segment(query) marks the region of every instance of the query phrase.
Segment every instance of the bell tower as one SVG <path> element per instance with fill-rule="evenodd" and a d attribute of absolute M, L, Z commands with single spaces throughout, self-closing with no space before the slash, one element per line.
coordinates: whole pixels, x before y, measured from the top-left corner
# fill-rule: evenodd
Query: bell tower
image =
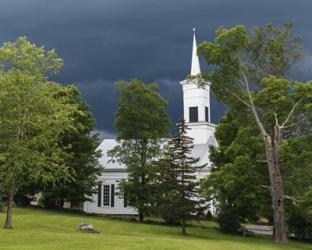
<path fill-rule="evenodd" d="M 187 79 L 179 82 L 182 85 L 183 91 L 184 119 L 185 119 L 186 123 L 189 128 L 188 135 L 194 139 L 194 144 L 206 144 L 212 135 L 214 138 L 215 125 L 211 123 L 210 110 L 210 82 L 207 82 L 204 87 L 198 87 L 198 79 Z M 190 76 L 198 76 L 201 72 L 198 54 L 197 53 L 197 45 L 195 32 L 195 28 L 193 28 L 193 46 L 192 53 L 191 72 Z"/>

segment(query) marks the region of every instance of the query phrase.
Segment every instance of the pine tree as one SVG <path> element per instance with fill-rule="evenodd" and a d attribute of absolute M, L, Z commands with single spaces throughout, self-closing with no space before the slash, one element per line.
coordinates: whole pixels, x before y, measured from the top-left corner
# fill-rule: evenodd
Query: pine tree
<path fill-rule="evenodd" d="M 156 206 L 166 222 L 173 223 L 179 221 L 182 228 L 182 234 L 186 234 L 186 220 L 203 211 L 205 208 L 203 199 L 199 197 L 198 190 L 199 182 L 196 177 L 196 171 L 205 166 L 198 166 L 199 159 L 191 156 L 193 146 L 193 139 L 187 136 L 187 128 L 184 119 L 177 124 L 178 134 L 172 138 L 171 138 L 167 146 L 166 154 L 165 158 L 159 161 L 156 176 L 156 183 L 159 187 L 160 192 L 156 197 Z"/>

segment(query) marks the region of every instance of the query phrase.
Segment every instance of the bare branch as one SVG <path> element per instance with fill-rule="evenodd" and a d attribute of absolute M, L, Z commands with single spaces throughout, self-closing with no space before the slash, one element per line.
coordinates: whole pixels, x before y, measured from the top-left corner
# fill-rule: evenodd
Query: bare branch
<path fill-rule="evenodd" d="M 249 88 L 249 83 L 247 78 L 243 70 L 240 67 L 240 72 L 244 80 L 246 88 L 246 91 L 249 99 L 249 103 L 251 107 L 252 112 L 255 118 L 257 124 L 260 130 L 263 135 L 263 136 L 267 137 L 267 133 L 263 125 L 257 112 L 256 107 L 253 100 L 251 92 Z"/>
<path fill-rule="evenodd" d="M 271 186 L 263 185 L 259 185 L 262 187 L 266 189 L 271 192 L 272 190 Z"/>
<path fill-rule="evenodd" d="M 226 88 L 224 90 L 231 94 L 232 95 L 236 98 L 241 102 L 250 108 L 251 108 L 251 105 L 245 101 L 236 94 L 230 90 Z"/>
<path fill-rule="evenodd" d="M 246 86 L 246 85 L 241 79 L 234 77 L 241 85 L 241 86 L 245 88 Z"/>
<path fill-rule="evenodd" d="M 263 163 L 267 163 L 269 161 L 265 160 L 258 160 L 255 162 Z"/>
<path fill-rule="evenodd" d="M 284 126 L 288 123 L 296 108 L 299 104 L 299 103 L 303 101 L 304 98 L 302 98 L 298 100 L 294 105 L 288 115 L 285 121 L 282 123 L 280 128 L 282 128 L 280 129 L 284 128 Z"/>
<path fill-rule="evenodd" d="M 295 126 L 301 122 L 302 122 L 310 118 L 311 116 L 312 118 L 312 114 L 308 116 L 307 116 L 300 120 L 296 122 L 286 126 L 283 126 L 282 129 L 291 127 Z"/>
<path fill-rule="evenodd" d="M 283 195 L 284 199 L 286 199 L 292 201 L 294 203 L 300 203 L 300 201 L 293 197 L 288 195 Z M 272 190 L 273 189 L 269 186 L 263 185 L 260 186 L 266 189 L 271 192 Z"/>
<path fill-rule="evenodd" d="M 277 127 L 279 127 L 278 118 L 276 112 L 274 114 L 275 119 L 275 123 Z"/>
<path fill-rule="evenodd" d="M 283 196 L 285 200 L 286 199 L 292 201 L 294 203 L 300 203 L 300 201 L 293 197 L 286 195 Z"/>

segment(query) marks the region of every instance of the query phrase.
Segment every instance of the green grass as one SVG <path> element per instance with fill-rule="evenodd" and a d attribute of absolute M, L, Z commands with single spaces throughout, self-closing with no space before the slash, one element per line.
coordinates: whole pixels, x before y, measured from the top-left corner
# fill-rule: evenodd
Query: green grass
<path fill-rule="evenodd" d="M 296 242 L 292 242 L 284 246 L 273 244 L 271 238 L 259 237 L 246 237 L 227 235 L 222 234 L 212 228 L 208 229 L 196 225 L 187 229 L 189 233 L 187 236 L 181 236 L 179 227 L 170 227 L 159 225 L 140 224 L 135 222 L 130 222 L 100 217 L 95 217 L 37 209 L 14 208 L 13 223 L 14 229 L 10 230 L 0 229 L 0 249 L 17 250 L 39 249 L 42 250 L 63 250 L 70 249 L 74 250 L 85 249 L 172 249 L 182 250 L 184 249 L 191 250 L 199 249 L 218 250 L 271 250 L 275 249 L 300 250 L 312 250 L 312 245 Z M 100 233 L 98 234 L 91 234 L 79 232 L 78 229 L 80 222 L 91 222 Z M 4 213 L 0 213 L 0 223 L 4 223 Z"/>

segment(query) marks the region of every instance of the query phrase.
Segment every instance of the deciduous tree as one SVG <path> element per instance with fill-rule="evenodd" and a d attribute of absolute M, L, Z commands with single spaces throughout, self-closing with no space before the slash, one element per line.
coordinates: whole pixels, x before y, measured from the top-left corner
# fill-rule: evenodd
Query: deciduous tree
<path fill-rule="evenodd" d="M 249 34 L 244 26 L 240 25 L 227 29 L 222 27 L 217 30 L 216 36 L 213 42 L 204 42 L 199 47 L 199 51 L 205 58 L 208 64 L 215 65 L 215 68 L 208 77 L 212 82 L 212 88 L 218 99 L 230 105 L 234 105 L 238 102 L 243 103 L 249 110 L 261 134 L 264 144 L 269 175 L 272 201 L 274 228 L 274 241 L 282 243 L 287 242 L 284 202 L 284 191 L 279 152 L 283 133 L 287 130 L 294 127 L 303 117 L 298 117 L 297 111 L 310 102 L 310 96 L 299 89 L 311 89 L 311 83 L 297 84 L 292 81 L 284 79 L 291 66 L 302 57 L 301 46 L 299 39 L 292 35 L 290 23 L 286 23 L 282 29 L 268 25 L 264 27 L 255 27 Z"/>
<path fill-rule="evenodd" d="M 145 215 L 148 211 L 151 205 L 151 173 L 155 161 L 161 154 L 161 137 L 169 135 L 170 121 L 166 109 L 167 102 L 162 98 L 158 92 L 158 84 L 145 84 L 137 79 L 130 81 L 124 81 L 117 83 L 116 87 L 119 94 L 118 103 L 118 107 L 115 120 L 115 125 L 118 131 L 118 141 L 121 143 L 109 152 L 112 159 L 126 165 L 128 173 L 128 180 L 121 183 L 120 188 L 122 193 L 126 194 L 126 198 L 129 205 L 137 209 L 139 214 L 139 220 L 143 221 Z"/>
<path fill-rule="evenodd" d="M 271 219 L 271 209 L 268 205 L 270 201 L 269 190 L 269 184 L 263 142 L 258 130 L 248 110 L 242 105 L 238 105 L 235 107 L 231 107 L 220 121 L 216 129 L 215 135 L 218 142 L 218 148 L 211 146 L 210 151 L 210 159 L 213 165 L 211 173 L 203 182 L 201 186 L 202 195 L 209 197 L 210 200 L 214 200 L 217 211 L 217 217 L 221 231 L 228 233 L 237 233 L 240 228 L 242 223 L 248 220 L 255 221 L 260 215 Z"/>
<path fill-rule="evenodd" d="M 67 164 L 72 174 L 72 178 L 65 182 L 57 185 L 44 187 L 43 193 L 44 205 L 50 207 L 62 207 L 64 202 L 65 201 L 69 201 L 72 207 L 80 207 L 82 202 L 86 201 L 92 194 L 96 185 L 97 175 L 101 174 L 101 169 L 98 164 L 98 159 L 100 152 L 96 151 L 97 143 L 97 136 L 91 134 L 95 125 L 95 121 L 86 103 L 81 98 L 79 90 L 72 85 L 61 88 L 59 93 L 56 97 L 56 102 L 59 96 L 67 97 L 67 104 L 74 105 L 78 108 L 71 115 L 73 122 L 74 129 L 67 131 L 60 136 L 59 144 L 65 146 L 66 152 L 72 156 Z"/>
<path fill-rule="evenodd" d="M 12 228 L 12 206 L 15 193 L 31 183 L 45 185 L 65 180 L 71 176 L 67 163 L 71 156 L 65 149 L 66 145 L 59 144 L 60 136 L 74 128 L 71 114 L 76 111 L 76 106 L 67 102 L 66 98 L 59 94 L 63 87 L 48 80 L 49 76 L 59 70 L 62 65 L 62 61 L 53 50 L 48 51 L 29 42 L 24 36 L 13 42 L 7 42 L 0 49 L 0 168 L 0 177 L 7 199 L 7 208 L 5 228 Z"/>

